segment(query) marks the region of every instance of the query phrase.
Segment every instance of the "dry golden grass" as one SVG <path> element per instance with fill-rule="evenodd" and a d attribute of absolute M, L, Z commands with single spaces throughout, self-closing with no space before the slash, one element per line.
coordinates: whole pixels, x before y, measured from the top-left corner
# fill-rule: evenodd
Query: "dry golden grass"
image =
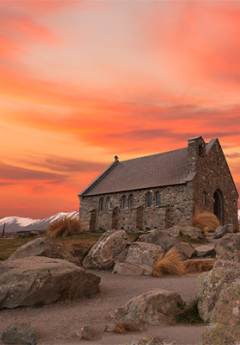
<path fill-rule="evenodd" d="M 204 212 L 200 213 L 196 212 L 193 219 L 192 224 L 192 226 L 199 228 L 203 231 L 206 236 L 208 236 L 208 231 L 213 232 L 214 232 L 217 227 L 221 225 L 217 217 L 213 213 L 209 212 Z"/>
<path fill-rule="evenodd" d="M 69 236 L 70 234 L 78 232 L 81 232 L 81 224 L 79 219 L 67 216 L 65 216 L 49 224 L 49 225 L 46 230 L 46 235 L 50 237 L 50 238 L 63 237 Z"/>
<path fill-rule="evenodd" d="M 215 263 L 215 261 L 204 260 L 200 260 L 194 259 L 196 260 L 187 260 L 183 262 L 183 266 L 185 274 L 195 273 L 199 272 L 203 272 L 208 271 L 212 269 Z"/>
<path fill-rule="evenodd" d="M 184 269 L 182 260 L 182 256 L 175 247 L 172 247 L 165 255 L 164 257 L 160 256 L 157 261 L 153 268 L 152 275 L 155 276 L 162 276 L 167 274 L 176 275 L 183 275 L 184 273 Z"/>
<path fill-rule="evenodd" d="M 211 270 L 213 268 L 215 261 L 203 260 L 196 260 L 198 259 L 182 261 L 182 256 L 174 246 L 164 256 L 160 255 L 153 269 L 152 274 L 153 276 L 158 277 L 165 275 L 184 275 L 192 273 L 203 272 Z"/>

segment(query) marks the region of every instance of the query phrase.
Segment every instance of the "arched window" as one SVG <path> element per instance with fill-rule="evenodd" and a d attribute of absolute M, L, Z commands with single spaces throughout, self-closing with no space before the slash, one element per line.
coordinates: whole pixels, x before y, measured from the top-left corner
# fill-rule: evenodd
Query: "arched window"
<path fill-rule="evenodd" d="M 152 205 L 152 193 L 151 192 L 147 192 L 146 195 L 146 207 L 151 207 Z"/>
<path fill-rule="evenodd" d="M 129 208 L 133 208 L 134 203 L 134 199 L 132 194 L 130 194 L 128 200 L 128 204 Z"/>
<path fill-rule="evenodd" d="M 106 210 L 109 210 L 111 206 L 111 204 L 110 197 L 107 197 L 106 200 Z"/>
<path fill-rule="evenodd" d="M 102 211 L 103 211 L 104 207 L 104 198 L 100 198 L 99 203 L 99 210 Z"/>
<path fill-rule="evenodd" d="M 156 207 L 160 206 L 160 193 L 158 190 L 155 194 L 155 206 L 158 206 Z"/>
<path fill-rule="evenodd" d="M 121 205 L 124 210 L 126 207 L 126 195 L 123 195 L 121 201 Z"/>

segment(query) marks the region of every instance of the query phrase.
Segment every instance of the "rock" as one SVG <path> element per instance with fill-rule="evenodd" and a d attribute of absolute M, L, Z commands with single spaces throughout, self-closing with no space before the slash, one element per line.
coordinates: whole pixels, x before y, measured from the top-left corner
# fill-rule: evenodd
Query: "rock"
<path fill-rule="evenodd" d="M 168 236 L 176 238 L 180 236 L 181 235 L 181 231 L 182 227 L 178 225 L 176 225 L 172 227 L 165 230 L 162 230 L 162 232 L 166 233 Z"/>
<path fill-rule="evenodd" d="M 232 260 L 238 262 L 240 262 L 240 233 L 231 233 L 233 234 L 228 234 L 223 237 L 220 239 L 215 241 L 215 246 L 214 246 L 216 254 L 216 257 L 219 259 L 228 260 Z"/>
<path fill-rule="evenodd" d="M 158 259 L 159 255 L 164 253 L 162 247 L 158 245 L 148 243 L 140 242 L 134 242 L 129 248 L 127 256 L 125 262 L 126 262 L 132 265 L 137 266 L 144 272 L 144 275 L 151 275 L 152 273 L 153 267 Z"/>
<path fill-rule="evenodd" d="M 36 345 L 37 343 L 36 336 L 34 328 L 32 328 L 30 324 L 22 323 L 13 323 L 3 332 L 1 340 L 6 344 L 17 344 Z"/>
<path fill-rule="evenodd" d="M 197 246 L 195 248 L 196 253 L 197 257 L 211 257 L 215 256 L 214 244 L 210 243 L 209 244 Z"/>
<path fill-rule="evenodd" d="M 214 315 L 218 310 L 216 306 L 221 295 L 222 294 L 226 294 L 226 296 L 229 296 L 229 300 L 228 304 L 231 305 L 232 301 L 230 304 L 231 297 L 228 291 L 231 291 L 230 287 L 235 285 L 239 287 L 240 268 L 240 264 L 229 261 L 222 261 L 217 261 L 212 270 L 199 276 L 197 287 L 197 294 L 199 314 L 202 319 L 206 322 L 212 321 L 210 320 L 215 320 Z M 233 317 L 230 314 L 228 317 L 229 318 Z"/>
<path fill-rule="evenodd" d="M 99 240 L 90 250 L 88 254 L 83 261 L 83 267 L 88 268 L 105 269 L 109 269 L 113 268 L 114 263 L 118 261 L 118 258 L 121 254 L 121 261 L 123 260 L 122 253 L 131 243 L 125 231 L 120 230 L 118 231 L 108 231 L 103 234 Z M 128 253 L 126 252 L 125 256 Z"/>
<path fill-rule="evenodd" d="M 235 325 L 215 324 L 213 323 L 208 326 L 206 330 L 202 335 L 201 343 L 198 345 L 239 345 L 240 343 L 240 329 L 239 325 Z"/>
<path fill-rule="evenodd" d="M 33 256 L 42 256 L 51 258 L 55 258 L 67 260 L 71 262 L 76 263 L 77 260 L 75 259 L 71 253 L 64 245 L 55 243 L 53 241 L 46 237 L 39 237 L 41 238 L 36 238 L 36 239 L 25 244 L 12 253 L 8 259 L 9 260 L 14 260 L 28 257 Z"/>
<path fill-rule="evenodd" d="M 188 259 L 195 255 L 195 249 L 193 248 L 191 244 L 178 241 L 179 240 L 175 240 L 174 243 L 174 245 L 181 254 L 183 259 L 183 260 Z"/>
<path fill-rule="evenodd" d="M 173 241 L 173 239 L 164 232 L 160 230 L 154 230 L 142 235 L 141 235 L 136 243 L 141 242 L 150 243 L 156 245 L 158 245 L 162 247 L 163 251 L 167 251 L 172 247 L 174 246 Z"/>
<path fill-rule="evenodd" d="M 186 236 L 193 240 L 202 240 L 204 239 L 204 235 L 202 231 L 199 228 L 191 226 L 185 226 L 181 228 L 181 235 Z"/>
<path fill-rule="evenodd" d="M 76 330 L 75 334 L 73 336 L 74 339 L 79 340 L 91 340 L 93 341 L 101 339 L 103 333 L 96 329 L 91 326 L 85 326 L 80 329 L 81 330 Z"/>
<path fill-rule="evenodd" d="M 132 299 L 128 302 L 106 316 L 106 326 L 105 331 L 112 332 L 119 332 L 138 330 L 144 330 L 148 324 L 154 325 L 167 324 L 174 324 L 176 320 L 176 316 L 179 311 L 179 308 L 185 304 L 179 294 L 174 292 L 160 289 L 157 289 L 143 294 Z"/>
<path fill-rule="evenodd" d="M 114 273 L 120 274 L 123 275 L 145 275 L 145 271 L 146 271 L 144 267 L 131 264 L 127 262 L 117 262 L 114 267 L 113 272 Z"/>
<path fill-rule="evenodd" d="M 22 259 L 5 261 L 0 263 L 0 308 L 13 308 L 21 306 L 31 306 L 40 303 L 47 304 L 60 299 L 70 299 L 93 295 L 99 291 L 99 286 L 100 278 L 95 275 L 76 265 L 65 260 L 34 256 Z"/>
<path fill-rule="evenodd" d="M 234 229 L 233 224 L 228 224 L 221 226 L 217 227 L 214 233 L 214 237 L 215 239 L 219 239 L 221 238 L 228 233 L 233 233 L 234 231 Z"/>

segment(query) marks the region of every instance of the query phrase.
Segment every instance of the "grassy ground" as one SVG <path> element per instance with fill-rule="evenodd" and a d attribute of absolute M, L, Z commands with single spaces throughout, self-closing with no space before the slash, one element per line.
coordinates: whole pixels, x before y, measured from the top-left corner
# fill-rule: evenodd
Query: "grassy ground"
<path fill-rule="evenodd" d="M 78 234 L 73 235 L 62 238 L 55 238 L 51 240 L 55 242 L 63 244 L 77 255 L 81 256 L 89 250 L 98 240 L 102 236 L 103 232 L 83 232 Z M 8 258 L 13 252 L 21 246 L 30 241 L 41 236 L 33 236 L 29 237 L 5 238 L 0 238 L 0 260 L 4 260 Z M 130 239 L 133 241 L 138 235 L 129 235 Z"/>

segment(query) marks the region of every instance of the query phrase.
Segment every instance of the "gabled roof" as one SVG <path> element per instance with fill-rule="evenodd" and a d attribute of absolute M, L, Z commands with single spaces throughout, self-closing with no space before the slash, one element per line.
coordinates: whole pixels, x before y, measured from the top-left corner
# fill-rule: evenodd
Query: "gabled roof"
<path fill-rule="evenodd" d="M 193 179 L 196 173 L 189 174 L 187 158 L 188 150 L 187 148 L 177 150 L 153 155 L 119 162 L 119 161 L 113 162 L 106 170 L 85 189 L 79 194 L 82 196 L 87 196 L 126 191 L 156 187 L 183 184 Z"/>

